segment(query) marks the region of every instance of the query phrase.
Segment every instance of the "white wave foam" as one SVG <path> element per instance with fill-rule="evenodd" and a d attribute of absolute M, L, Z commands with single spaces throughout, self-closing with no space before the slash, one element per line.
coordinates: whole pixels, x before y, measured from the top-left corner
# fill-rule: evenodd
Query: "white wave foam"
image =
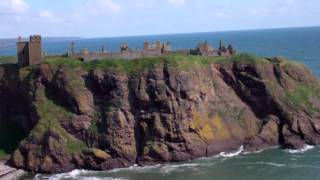
<path fill-rule="evenodd" d="M 96 171 L 80 170 L 73 170 L 73 171 L 66 173 L 57 174 L 53 175 L 45 175 L 37 174 L 34 179 L 37 180 L 47 179 L 48 180 L 56 180 L 67 179 L 84 180 L 126 180 L 125 178 L 121 178 L 105 177 L 101 178 L 99 177 L 88 177 L 88 175 L 96 173 L 94 172 Z"/>
<path fill-rule="evenodd" d="M 129 171 L 142 172 L 146 172 L 156 170 L 162 173 L 168 173 L 172 171 L 179 170 L 181 167 L 181 170 L 183 170 L 182 168 L 188 168 L 192 167 L 199 166 L 199 164 L 193 163 L 188 163 L 186 164 L 159 164 L 151 166 L 140 166 L 136 165 L 126 168 L 121 168 L 110 170 L 107 172 L 114 173 L 120 172 L 123 171 Z"/>
<path fill-rule="evenodd" d="M 190 163 L 188 164 L 184 164 L 168 165 L 170 164 L 166 165 L 165 165 L 160 168 L 160 172 L 165 173 L 169 173 L 173 171 L 178 170 L 180 168 L 187 168 L 199 166 L 199 164 L 194 163 Z"/>
<path fill-rule="evenodd" d="M 298 150 L 286 149 L 285 151 L 289 153 L 295 154 L 296 153 L 303 153 L 309 150 L 314 148 L 314 146 L 309 145 L 305 145 L 302 149 Z"/>
<path fill-rule="evenodd" d="M 107 171 L 113 173 L 114 173 L 122 171 L 134 171 L 143 172 L 158 168 L 162 165 L 160 164 L 159 164 L 151 166 L 140 166 L 136 164 L 135 165 L 125 168 L 118 168 Z"/>
<path fill-rule="evenodd" d="M 281 167 L 286 166 L 286 164 L 283 164 L 271 162 L 254 162 L 250 163 L 245 163 L 243 164 L 252 165 L 267 165 Z"/>
<path fill-rule="evenodd" d="M 278 146 L 273 146 L 273 147 L 262 149 L 254 151 L 244 151 L 242 154 L 246 155 L 255 154 L 261 153 L 267 150 L 277 149 L 280 147 Z"/>
<path fill-rule="evenodd" d="M 219 157 L 232 157 L 240 155 L 244 150 L 244 146 L 241 146 L 237 151 L 229 153 L 223 152 L 222 152 L 218 155 L 216 156 Z"/>

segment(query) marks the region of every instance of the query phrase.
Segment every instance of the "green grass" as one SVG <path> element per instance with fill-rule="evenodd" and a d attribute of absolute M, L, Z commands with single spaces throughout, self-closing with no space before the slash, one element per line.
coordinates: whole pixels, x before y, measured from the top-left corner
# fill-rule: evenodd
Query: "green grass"
<path fill-rule="evenodd" d="M 63 66 L 64 67 L 78 67 L 83 65 L 84 63 L 81 61 L 77 59 L 73 58 L 65 57 L 61 57 L 58 56 L 54 57 L 45 57 L 43 61 L 44 63 L 52 65 L 59 67 Z"/>
<path fill-rule="evenodd" d="M 233 56 L 227 57 L 223 56 L 211 57 L 196 56 L 190 55 L 184 55 L 174 54 L 176 55 L 171 55 L 160 57 L 143 58 L 131 60 L 117 59 L 108 59 L 96 61 L 92 61 L 88 63 L 84 63 L 77 59 L 68 58 L 64 57 L 47 57 L 44 62 L 45 63 L 61 68 L 62 67 L 68 67 L 75 68 L 80 67 L 88 71 L 98 69 L 105 71 L 112 71 L 130 73 L 136 73 L 148 69 L 152 68 L 161 64 L 165 64 L 171 67 L 181 70 L 192 70 L 196 68 L 202 68 L 214 63 L 227 63 L 238 62 L 248 64 L 268 63 L 270 61 L 248 54 L 240 54 Z"/>
<path fill-rule="evenodd" d="M 98 134 L 99 132 L 98 124 L 99 122 L 102 118 L 101 112 L 97 111 L 94 113 L 94 115 L 88 130 L 90 132 L 93 134 Z"/>
<path fill-rule="evenodd" d="M 294 90 L 294 91 L 286 93 L 286 100 L 292 107 L 297 108 L 306 108 L 309 110 L 316 111 L 320 111 L 317 109 L 313 108 L 311 103 L 310 102 L 310 98 L 319 98 L 319 94 L 317 90 L 315 88 L 309 87 L 305 85 L 298 85 Z"/>
<path fill-rule="evenodd" d="M 0 64 L 13 64 L 17 63 L 17 59 L 16 56 L 0 56 Z"/>
<path fill-rule="evenodd" d="M 69 152 L 77 152 L 82 150 L 86 148 L 87 147 L 85 143 L 73 137 L 67 133 L 65 129 L 63 129 L 59 123 L 59 121 L 61 118 L 64 120 L 71 118 L 72 114 L 71 112 L 49 100 L 45 100 L 38 103 L 37 106 L 39 117 L 39 121 L 33 130 L 32 130 L 30 135 L 34 138 L 41 138 L 47 130 L 51 130 L 54 132 L 58 133 L 63 139 L 67 145 Z"/>
<path fill-rule="evenodd" d="M 271 62 L 267 60 L 256 56 L 251 54 L 245 53 L 241 53 L 234 56 L 227 57 L 225 60 L 219 62 L 223 64 L 226 63 L 228 63 L 237 62 L 241 64 L 247 64 L 251 65 L 262 64 L 266 64 Z"/>
<path fill-rule="evenodd" d="M 96 61 L 92 61 L 88 63 L 85 63 L 76 58 L 62 57 L 57 56 L 53 57 L 45 57 L 43 62 L 59 68 L 63 67 L 67 67 L 72 68 L 80 67 L 86 70 L 99 69 L 106 71 L 116 71 L 120 72 L 133 73 L 156 66 L 162 63 L 165 63 L 173 67 L 183 70 L 193 70 L 191 69 L 207 66 L 213 63 L 225 63 L 238 62 L 246 64 L 252 64 L 267 63 L 268 61 L 262 58 L 259 58 L 253 55 L 245 53 L 241 53 L 234 56 L 226 57 L 225 56 L 209 57 L 198 56 L 177 54 L 167 55 L 169 56 L 158 57 L 142 58 L 133 60 L 117 59 L 108 59 Z M 16 57 L 11 56 L 9 57 L 0 57 L 0 63 L 16 63 Z"/>
<path fill-rule="evenodd" d="M 273 63 L 278 64 L 279 64 L 280 67 L 286 70 L 294 69 L 299 68 L 305 68 L 305 65 L 303 63 L 293 60 L 289 60 L 288 58 L 279 56 L 277 57 L 275 57 L 270 59 Z"/>
<path fill-rule="evenodd" d="M 4 151 L 5 150 L 0 149 L 0 161 L 1 159 L 5 159 L 10 155 Z"/>

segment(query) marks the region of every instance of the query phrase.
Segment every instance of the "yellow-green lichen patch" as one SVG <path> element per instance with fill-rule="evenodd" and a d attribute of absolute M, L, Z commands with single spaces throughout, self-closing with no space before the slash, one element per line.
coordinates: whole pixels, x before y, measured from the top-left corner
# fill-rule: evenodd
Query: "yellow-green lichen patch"
<path fill-rule="evenodd" d="M 195 110 L 193 110 L 192 115 L 193 115 L 193 119 L 192 119 L 190 124 L 190 128 L 195 130 L 201 138 L 202 138 L 209 141 L 212 140 L 222 140 L 230 138 L 230 134 L 228 128 L 219 115 L 216 115 L 212 118 L 208 118 L 208 116 L 204 115 L 199 112 Z"/>

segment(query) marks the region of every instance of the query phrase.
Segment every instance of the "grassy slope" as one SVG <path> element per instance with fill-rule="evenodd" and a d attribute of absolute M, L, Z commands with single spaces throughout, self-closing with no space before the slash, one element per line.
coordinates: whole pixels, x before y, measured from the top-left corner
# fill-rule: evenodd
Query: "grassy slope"
<path fill-rule="evenodd" d="M 0 56 L 0 64 L 10 64 L 17 63 L 17 58 L 14 56 Z"/>
<path fill-rule="evenodd" d="M 111 70 L 129 73 L 134 73 L 146 69 L 153 67 L 161 63 L 165 63 L 171 66 L 181 70 L 191 70 L 195 68 L 207 66 L 214 63 L 219 63 L 238 62 L 246 64 L 268 63 L 268 61 L 264 59 L 251 55 L 247 54 L 240 54 L 235 56 L 229 57 L 208 57 L 185 55 L 173 55 L 161 57 L 146 58 L 142 58 L 133 60 L 113 59 L 108 59 L 97 61 L 92 61 L 88 63 L 84 63 L 76 59 L 61 57 L 49 57 L 45 58 L 44 62 L 54 66 L 63 67 L 81 67 L 86 70 L 101 69 L 107 71 Z"/>

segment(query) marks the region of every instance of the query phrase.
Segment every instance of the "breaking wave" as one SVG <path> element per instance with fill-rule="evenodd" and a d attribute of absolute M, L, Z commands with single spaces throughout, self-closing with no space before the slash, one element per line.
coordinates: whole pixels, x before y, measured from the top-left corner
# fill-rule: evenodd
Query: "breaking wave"
<path fill-rule="evenodd" d="M 282 167 L 286 166 L 286 164 L 283 164 L 271 162 L 252 162 L 250 163 L 244 163 L 242 164 L 251 165 L 267 165 L 271 166 Z"/>
<path fill-rule="evenodd" d="M 244 146 L 241 146 L 237 151 L 229 153 L 223 152 L 222 152 L 218 155 L 215 157 L 232 157 L 240 155 L 244 150 Z"/>
<path fill-rule="evenodd" d="M 87 179 L 94 180 L 102 180 L 100 179 L 107 180 L 127 180 L 126 178 L 122 178 L 104 177 L 95 177 L 95 175 L 93 174 L 98 173 L 94 171 L 82 170 L 73 170 L 73 171 L 66 173 L 57 174 L 53 175 L 42 175 L 40 174 L 36 175 L 34 179 L 36 180 L 40 180 L 44 179 L 49 180 L 59 180 L 63 179 L 80 180 L 89 180 Z M 90 177 L 90 174 L 92 174 L 92 177 Z M 89 174 L 89 178 L 88 176 Z"/>
<path fill-rule="evenodd" d="M 189 163 L 191 164 L 186 164 L 170 165 L 165 165 L 161 167 L 159 171 L 162 173 L 169 173 L 173 171 L 179 171 L 180 168 L 192 168 L 200 165 L 201 164 L 193 163 Z"/>
<path fill-rule="evenodd" d="M 299 153 L 303 153 L 314 148 L 314 146 L 309 145 L 305 145 L 302 149 L 298 150 L 287 149 L 285 150 L 286 152 L 294 154 Z"/>
<path fill-rule="evenodd" d="M 108 171 L 108 172 L 115 173 L 122 171 L 130 171 L 145 172 L 155 169 L 159 168 L 162 165 L 160 164 L 159 164 L 151 166 L 140 166 L 136 164 L 135 165 L 125 168 L 116 168 Z"/>

